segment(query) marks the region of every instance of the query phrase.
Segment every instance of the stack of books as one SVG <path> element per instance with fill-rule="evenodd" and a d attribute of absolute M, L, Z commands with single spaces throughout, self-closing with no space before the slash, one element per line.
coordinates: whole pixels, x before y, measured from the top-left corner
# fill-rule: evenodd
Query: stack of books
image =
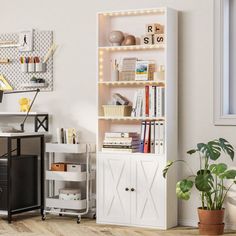
<path fill-rule="evenodd" d="M 145 88 L 143 89 L 139 89 L 135 92 L 132 107 L 132 111 L 131 116 L 134 117 L 161 117 L 165 115 L 165 89 L 164 87 L 152 86 L 145 86 Z"/>
<path fill-rule="evenodd" d="M 105 133 L 105 138 L 103 143 L 102 152 L 116 152 L 129 153 L 138 152 L 139 150 L 140 141 L 139 134 L 135 132 L 109 132 Z"/>

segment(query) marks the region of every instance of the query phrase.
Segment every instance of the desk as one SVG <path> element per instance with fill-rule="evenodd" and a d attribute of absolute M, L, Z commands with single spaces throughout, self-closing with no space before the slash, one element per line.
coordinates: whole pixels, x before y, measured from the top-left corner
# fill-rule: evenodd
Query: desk
<path fill-rule="evenodd" d="M 44 134 L 36 133 L 29 133 L 26 132 L 22 133 L 0 133 L 0 139 L 6 139 L 7 143 L 7 154 L 0 158 L 0 214 L 7 215 L 8 219 L 8 223 L 11 223 L 12 215 L 33 210 L 40 209 L 43 216 L 44 204 Z M 21 148 L 21 143 L 22 139 L 35 139 L 35 138 L 39 139 L 40 143 L 40 155 L 22 155 Z M 16 139 L 16 148 L 13 156 L 13 148 L 12 141 Z M 39 178 L 38 169 L 40 173 L 40 180 Z M 39 163 L 38 158 L 41 158 Z M 38 185 L 40 182 L 40 188 Z"/>
<path fill-rule="evenodd" d="M 37 132 L 38 132 L 40 128 L 42 128 L 46 131 L 50 130 L 49 129 L 49 124 L 48 119 L 49 121 L 49 117 L 48 113 L 36 112 L 29 112 L 29 117 L 34 117 L 34 131 Z M 0 112 L 0 116 L 12 116 L 16 117 L 19 116 L 23 116 L 23 118 L 26 114 L 26 112 Z"/>

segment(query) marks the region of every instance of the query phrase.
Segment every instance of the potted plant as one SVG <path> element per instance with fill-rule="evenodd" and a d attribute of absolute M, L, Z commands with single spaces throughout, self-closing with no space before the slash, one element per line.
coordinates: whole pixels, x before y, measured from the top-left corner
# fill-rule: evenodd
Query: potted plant
<path fill-rule="evenodd" d="M 179 162 L 184 163 L 191 173 L 189 176 L 176 183 L 176 193 L 178 198 L 185 200 L 189 200 L 193 186 L 200 192 L 201 205 L 198 209 L 199 223 L 198 223 L 200 234 L 205 235 L 221 235 L 224 231 L 224 210 L 223 205 L 227 194 L 230 189 L 236 182 L 235 178 L 236 176 L 236 170 L 232 169 L 229 169 L 225 163 L 217 163 L 223 153 L 233 161 L 234 157 L 234 149 L 228 141 L 222 138 L 218 138 L 207 143 L 198 143 L 195 149 L 190 149 L 187 153 L 191 155 L 194 154 L 198 154 L 199 164 L 199 169 L 193 172 L 191 168 L 186 161 L 183 160 L 169 161 L 162 173 L 165 178 L 170 168 L 175 163 Z"/>

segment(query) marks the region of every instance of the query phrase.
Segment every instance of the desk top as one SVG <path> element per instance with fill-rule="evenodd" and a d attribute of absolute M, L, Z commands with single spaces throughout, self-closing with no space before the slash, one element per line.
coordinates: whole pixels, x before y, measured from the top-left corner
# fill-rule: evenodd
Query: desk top
<path fill-rule="evenodd" d="M 16 133 L 16 132 L 14 133 L 0 132 L 0 137 L 20 137 L 35 136 L 40 136 L 45 135 L 45 133 L 37 132 L 22 132 L 22 133 L 20 132 Z"/>
<path fill-rule="evenodd" d="M 26 112 L 0 112 L 0 116 L 25 116 L 26 114 Z M 48 113 L 44 112 L 29 112 L 28 116 L 29 114 L 29 116 L 44 115 L 48 115 Z"/>

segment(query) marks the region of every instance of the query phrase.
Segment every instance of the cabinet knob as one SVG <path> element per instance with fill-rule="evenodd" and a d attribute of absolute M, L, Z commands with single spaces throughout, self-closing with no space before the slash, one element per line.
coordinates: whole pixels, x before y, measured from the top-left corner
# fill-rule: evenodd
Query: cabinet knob
<path fill-rule="evenodd" d="M 129 191 L 129 187 L 128 189 L 126 186 L 125 191 Z"/>
<path fill-rule="evenodd" d="M 136 190 L 133 188 L 131 188 L 132 193 L 134 191 Z"/>

